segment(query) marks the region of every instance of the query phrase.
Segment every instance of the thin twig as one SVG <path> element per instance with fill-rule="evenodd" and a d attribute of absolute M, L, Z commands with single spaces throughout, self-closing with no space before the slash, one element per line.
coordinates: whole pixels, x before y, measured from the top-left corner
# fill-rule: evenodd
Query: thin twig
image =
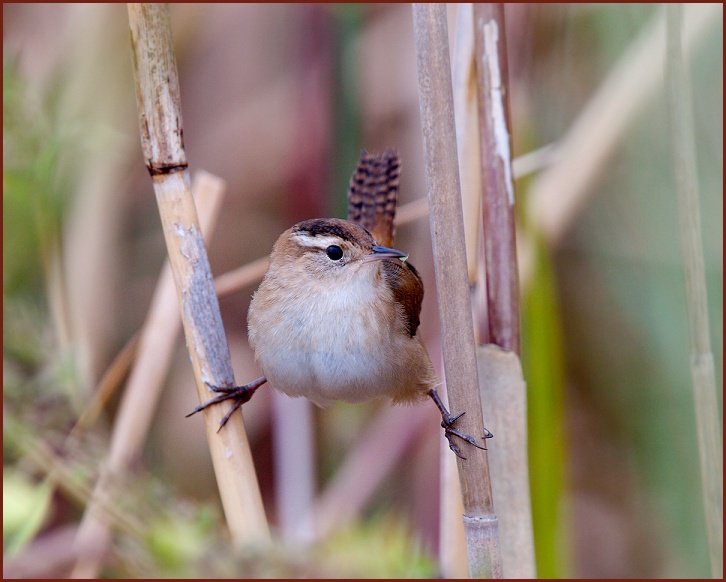
<path fill-rule="evenodd" d="M 696 418 L 703 498 L 712 577 L 723 578 L 723 456 L 713 355 L 710 343 L 707 296 L 700 214 L 690 81 L 682 51 L 682 4 L 668 4 L 666 8 L 668 60 L 667 77 L 671 140 L 678 202 L 681 243 L 685 274 L 687 313 L 690 343 L 690 362 Z"/>
<path fill-rule="evenodd" d="M 418 72 L 418 81 L 431 226 L 447 391 L 452 412 L 466 411 L 466 415 L 460 419 L 462 432 L 478 435 L 484 434 L 469 293 L 454 120 L 452 91 L 445 6 L 441 4 L 413 4 L 413 14 Z M 462 496 L 470 575 L 474 577 L 502 577 L 502 570 L 497 521 L 494 510 L 486 451 L 470 450 L 466 459 L 457 459 Z"/>
<path fill-rule="evenodd" d="M 81 432 L 87 430 L 94 425 L 106 405 L 121 385 L 136 356 L 140 333 L 136 332 L 124 345 L 106 369 L 97 386 L 90 397 L 89 401 L 84 407 L 75 424 L 69 433 L 68 438 L 73 439 Z"/>

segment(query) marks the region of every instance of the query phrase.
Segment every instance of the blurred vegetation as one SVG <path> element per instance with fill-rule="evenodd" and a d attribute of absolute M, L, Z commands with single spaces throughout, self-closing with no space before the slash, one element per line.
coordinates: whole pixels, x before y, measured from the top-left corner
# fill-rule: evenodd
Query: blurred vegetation
<path fill-rule="evenodd" d="M 73 157 L 72 149 L 77 141 L 59 121 L 55 111 L 59 81 L 42 96 L 35 93 L 19 72 L 17 62 L 4 56 L 3 69 L 3 126 L 4 136 L 3 159 L 3 229 L 5 238 L 3 248 L 3 288 L 5 296 L 39 300 L 43 290 L 43 270 L 47 269 L 51 249 L 59 244 L 60 227 L 70 194 L 69 173 L 63 169 Z"/>
<path fill-rule="evenodd" d="M 106 452 L 118 395 L 91 429 L 71 433 L 89 389 L 143 319 L 163 256 L 163 244 L 150 185 L 137 149 L 93 138 L 116 131 L 122 143 L 138 144 L 132 85 L 121 91 L 132 67 L 121 51 L 128 38 L 123 7 L 4 5 L 3 112 L 3 541 L 5 575 L 62 576 L 69 572 L 68 550 Z M 690 375 L 684 289 L 664 93 L 659 90 L 623 138 L 562 242 L 553 248 L 538 240 L 534 276 L 522 299 L 523 363 L 529 394 L 531 476 L 538 568 L 541 577 L 706 577 L 708 570 Z M 232 551 L 210 472 L 201 426 L 181 418 L 192 407 L 193 390 L 186 384 L 165 397 L 144 457 L 134 463 L 112 516 L 117 534 L 103 577 L 438 577 L 438 466 L 424 444 L 440 437 L 436 423 L 422 431 L 360 518 L 328 540 L 308 547 L 282 542 L 273 550 Z M 226 179 L 230 189 L 210 255 L 215 275 L 265 254 L 288 223 L 288 189 L 311 154 L 304 143 L 291 143 L 295 86 L 296 47 L 274 42 L 293 28 L 299 16 L 296 5 L 173 6 L 189 161 Z M 425 193 L 409 6 L 346 5 L 320 9 L 330 21 L 331 79 L 330 191 L 319 204 L 340 217 L 344 190 L 359 150 L 398 146 L 404 161 L 401 197 L 409 201 Z M 507 11 L 514 149 L 519 155 L 560 138 L 656 9 L 653 5 L 509 5 Z M 723 385 L 723 20 L 707 30 L 690 59 L 711 330 L 718 385 Z M 376 406 L 336 406 L 316 413 L 319 446 L 318 487 L 324 489 Z M 91 155 L 105 155 L 114 171 L 112 183 L 97 182 L 95 196 L 116 200 L 115 210 L 81 234 L 69 215 L 83 216 L 89 197 L 79 195 Z M 427 346 L 435 345 L 436 319 L 429 236 L 424 223 L 398 229 L 402 248 L 412 248 L 427 286 L 423 323 Z M 245 413 L 268 514 L 275 525 L 266 397 Z M 68 299 L 70 273 L 96 273 L 99 295 L 111 280 L 113 290 L 87 329 Z M 237 365 L 251 360 L 243 332 L 251 289 L 221 302 Z M 83 270 L 100 231 L 110 236 L 113 252 L 103 259 L 109 274 Z M 87 100 L 106 103 L 106 117 L 84 117 L 85 106 L 69 114 L 79 82 Z M 188 372 L 184 356 L 173 372 L 172 387 Z M 79 51 L 100 73 L 79 72 Z M 519 201 L 526 199 L 528 179 L 517 183 Z M 101 371 L 77 355 L 86 348 Z M 70 253 L 68 240 L 81 237 L 82 243 Z M 538 217 L 519 216 L 524 229 Z M 118 80 L 111 91 L 104 74 Z"/>

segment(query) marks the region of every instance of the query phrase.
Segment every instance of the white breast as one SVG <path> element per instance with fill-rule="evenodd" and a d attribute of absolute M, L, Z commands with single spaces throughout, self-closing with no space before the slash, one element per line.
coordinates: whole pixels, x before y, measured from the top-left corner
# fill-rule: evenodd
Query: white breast
<path fill-rule="evenodd" d="M 394 333 L 394 312 L 389 301 L 381 301 L 381 287 L 375 288 L 376 279 L 364 272 L 356 281 L 347 280 L 340 285 L 325 287 L 325 291 L 300 290 L 294 294 L 285 294 L 285 301 L 276 301 L 274 309 L 257 309 L 258 294 L 253 298 L 249 318 L 249 336 L 258 364 L 272 386 L 291 396 L 303 396 L 320 405 L 324 405 L 333 400 L 360 402 L 387 395 L 393 395 L 401 388 L 396 385 L 395 360 L 392 355 L 400 352 L 396 342 L 411 340 L 406 334 Z"/>

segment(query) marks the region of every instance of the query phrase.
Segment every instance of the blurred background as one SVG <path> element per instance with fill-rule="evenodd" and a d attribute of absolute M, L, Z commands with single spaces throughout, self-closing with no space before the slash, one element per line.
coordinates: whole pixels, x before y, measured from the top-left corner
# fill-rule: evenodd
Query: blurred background
<path fill-rule="evenodd" d="M 709 569 L 689 361 L 685 290 L 667 106 L 662 69 L 634 55 L 659 36 L 648 33 L 660 7 L 649 4 L 518 4 L 505 7 L 514 157 L 573 139 L 573 127 L 588 127 L 584 111 L 610 131 L 584 132 L 570 167 L 591 169 L 572 204 L 543 188 L 547 172 L 562 161 L 552 154 L 516 182 L 522 274 L 522 359 L 528 387 L 531 485 L 538 573 L 542 577 L 707 577 Z M 5 576 L 62 576 L 68 573 L 68 550 L 107 449 L 123 386 L 113 393 L 100 416 L 79 435 L 69 433 L 116 357 L 144 321 L 166 252 L 151 183 L 141 156 L 126 8 L 123 4 L 3 4 L 3 543 Z M 411 5 L 172 4 L 172 26 L 181 87 L 185 142 L 191 171 L 206 170 L 226 180 L 227 192 L 208 254 L 216 276 L 266 255 L 281 232 L 302 218 L 345 215 L 347 183 L 361 151 L 397 147 L 402 159 L 400 205 L 426 197 Z M 134 459 L 119 507 L 143 528 L 119 528 L 102 576 L 290 576 L 439 577 L 439 417 L 433 406 L 397 409 L 396 424 L 387 423 L 387 403 L 309 408 L 313 431 L 305 453 L 310 483 L 287 483 L 288 490 L 309 488 L 319 503 L 338 486 L 356 508 L 333 525 L 334 533 L 310 546 L 296 543 L 279 496 L 285 478 L 274 453 L 286 418 L 269 390 L 261 390 L 243 411 L 267 513 L 275 533 L 289 542 L 273 552 L 234 554 L 229 546 L 201 418 L 183 418 L 197 403 L 188 356 L 181 337 L 143 454 Z M 710 330 L 722 420 L 723 353 L 723 8 L 716 7 L 694 27 L 683 49 L 690 69 Z M 428 220 L 424 217 L 398 226 L 396 246 L 407 251 L 424 278 L 423 337 L 435 363 L 440 359 L 435 285 Z M 256 281 L 219 301 L 239 384 L 258 377 L 246 339 L 246 314 Z M 374 432 L 379 444 L 401 442 L 393 456 L 356 457 Z M 532 233 L 550 218 L 560 227 L 540 237 Z M 455 35 L 456 6 L 449 6 L 449 33 Z M 393 433 L 377 434 L 370 426 L 396 427 Z M 373 464 L 351 469 L 350 458 Z M 631 76 L 611 76 L 631 66 Z"/>

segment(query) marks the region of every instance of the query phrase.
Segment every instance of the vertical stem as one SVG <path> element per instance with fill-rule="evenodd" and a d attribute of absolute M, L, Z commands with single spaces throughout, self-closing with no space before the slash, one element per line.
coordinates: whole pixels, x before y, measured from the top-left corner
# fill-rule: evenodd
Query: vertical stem
<path fill-rule="evenodd" d="M 178 76 L 172 49 L 168 6 L 164 4 L 129 4 L 128 8 L 142 147 L 145 161 L 151 175 L 180 306 L 185 335 L 200 401 L 208 400 L 212 394 L 207 385 L 224 386 L 235 385 L 225 334 L 206 251 L 191 191 L 184 145 Z M 225 410 L 221 407 L 212 407 L 203 414 L 211 454 L 226 518 L 233 538 L 238 543 L 267 541 L 269 533 L 241 414 L 234 415 L 223 431 L 216 433 Z"/>
<path fill-rule="evenodd" d="M 482 399 L 490 406 L 489 424 L 496 427 L 495 433 L 501 438 L 490 460 L 490 467 L 493 473 L 492 486 L 498 500 L 502 559 L 508 575 L 517 578 L 534 578 L 536 574 L 529 477 L 527 437 L 527 404 L 526 389 L 518 356 L 520 349 L 519 310 L 519 285 L 515 235 L 514 194 L 508 101 L 508 71 L 503 4 L 474 4 L 471 18 L 467 23 L 473 36 L 473 57 L 476 73 L 476 95 L 481 179 L 482 215 L 477 292 L 473 295 L 481 345 L 477 349 Z"/>
<path fill-rule="evenodd" d="M 681 242 L 685 274 L 687 310 L 690 344 L 690 362 L 693 386 L 704 506 L 712 577 L 723 578 L 723 461 L 714 365 L 710 342 L 707 300 L 698 190 L 696 156 L 694 140 L 690 82 L 683 57 L 681 31 L 683 8 L 681 4 L 668 4 L 666 8 L 668 57 L 667 76 L 671 134 L 679 211 Z"/>
<path fill-rule="evenodd" d="M 478 89 L 477 93 L 483 196 L 483 246 L 485 254 L 488 329 L 480 329 L 480 342 L 494 343 L 506 350 L 520 353 L 518 277 L 514 217 L 514 189 L 512 172 L 507 89 L 508 75 L 503 4 L 477 3 L 474 7 L 475 58 Z"/>
<path fill-rule="evenodd" d="M 453 413 L 467 411 L 460 421 L 460 431 L 482 436 L 484 428 L 478 385 L 478 378 L 468 281 L 459 179 L 445 4 L 413 4 L 414 35 L 416 46 L 419 92 L 433 248 L 436 275 L 445 372 L 450 408 Z M 457 459 L 462 496 L 470 576 L 475 577 L 502 577 L 497 519 L 494 512 L 486 451 L 466 448 L 467 460 Z"/>

